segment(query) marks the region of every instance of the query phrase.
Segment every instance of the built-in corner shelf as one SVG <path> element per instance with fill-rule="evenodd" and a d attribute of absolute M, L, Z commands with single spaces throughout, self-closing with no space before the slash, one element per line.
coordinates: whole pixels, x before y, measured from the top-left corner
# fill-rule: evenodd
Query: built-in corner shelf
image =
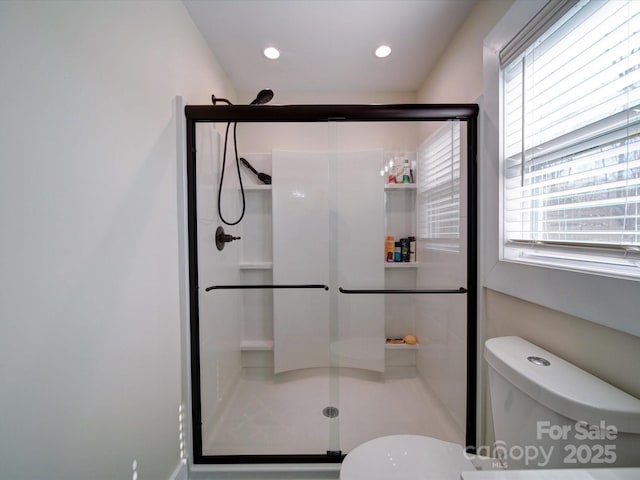
<path fill-rule="evenodd" d="M 241 351 L 273 351 L 274 342 L 270 340 L 243 340 L 240 345 Z"/>
<path fill-rule="evenodd" d="M 417 268 L 418 266 L 418 262 L 385 262 L 385 268 L 395 269 L 400 268 L 398 269 Z"/>
<path fill-rule="evenodd" d="M 273 262 L 240 262 L 238 267 L 242 270 L 270 270 L 273 266 Z"/>
<path fill-rule="evenodd" d="M 411 183 L 409 184 L 385 184 L 384 187 L 385 190 L 414 190 L 418 187 L 416 183 Z"/>
<path fill-rule="evenodd" d="M 259 191 L 271 191 L 272 189 L 272 185 L 260 184 L 250 184 L 244 185 L 243 183 L 243 186 L 245 190 Z"/>
<path fill-rule="evenodd" d="M 414 344 L 412 345 L 404 343 L 402 344 L 395 344 L 385 343 L 385 350 L 417 350 L 419 346 L 419 344 Z"/>

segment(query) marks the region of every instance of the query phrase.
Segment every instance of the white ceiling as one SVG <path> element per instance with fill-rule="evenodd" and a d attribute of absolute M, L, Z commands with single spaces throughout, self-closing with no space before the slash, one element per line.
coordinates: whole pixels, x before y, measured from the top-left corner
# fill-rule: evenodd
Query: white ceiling
<path fill-rule="evenodd" d="M 255 92 L 268 87 L 276 92 L 415 92 L 419 87 L 477 0 L 182 0 L 218 60 L 239 92 Z M 281 56 L 277 61 L 268 60 L 261 55 L 264 46 L 274 46 L 281 50 Z M 373 51 L 379 44 L 389 44 L 393 50 L 387 59 L 375 59 Z"/>

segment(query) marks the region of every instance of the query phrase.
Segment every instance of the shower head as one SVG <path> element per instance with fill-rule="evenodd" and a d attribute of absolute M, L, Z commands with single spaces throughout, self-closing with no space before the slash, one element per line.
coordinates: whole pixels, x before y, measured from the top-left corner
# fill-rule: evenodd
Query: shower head
<path fill-rule="evenodd" d="M 256 97 L 251 103 L 251 105 L 260 105 L 265 104 L 272 100 L 272 99 L 274 95 L 273 91 L 270 89 L 263 89 L 258 93 Z"/>
<path fill-rule="evenodd" d="M 265 104 L 272 100 L 274 94 L 271 89 L 264 89 L 259 92 L 254 100 L 249 105 L 260 105 Z M 223 102 L 229 105 L 233 105 L 228 99 L 224 98 L 219 98 L 212 94 L 211 98 L 213 105 L 215 105 L 220 102 Z"/>

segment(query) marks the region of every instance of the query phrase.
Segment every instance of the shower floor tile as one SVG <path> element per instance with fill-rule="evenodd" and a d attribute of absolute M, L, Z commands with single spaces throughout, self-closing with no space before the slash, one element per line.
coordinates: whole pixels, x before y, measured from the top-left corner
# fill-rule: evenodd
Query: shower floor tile
<path fill-rule="evenodd" d="M 245 368 L 224 409 L 212 431 L 203 433 L 203 454 L 208 455 L 272 454 L 325 454 L 327 450 L 339 449 L 346 454 L 359 444 L 380 436 L 404 433 L 426 435 L 463 445 L 463 435 L 441 403 L 419 378 L 384 379 L 377 374 L 353 370 L 342 369 L 338 378 L 330 379 L 326 369 L 304 370 L 275 375 L 262 368 Z M 339 408 L 339 416 L 332 419 L 323 415 L 323 409 L 329 405 Z"/>

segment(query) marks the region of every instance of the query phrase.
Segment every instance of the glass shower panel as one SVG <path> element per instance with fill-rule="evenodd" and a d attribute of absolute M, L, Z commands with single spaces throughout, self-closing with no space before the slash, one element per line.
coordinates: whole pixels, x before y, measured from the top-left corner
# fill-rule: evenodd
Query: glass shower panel
<path fill-rule="evenodd" d="M 296 456 L 326 456 L 327 452 L 338 448 L 338 418 L 331 404 L 337 394 L 332 387 L 330 348 L 331 310 L 331 266 L 330 175 L 330 136 L 327 124 L 249 123 L 236 126 L 238 155 L 259 172 L 270 176 L 272 183 L 267 185 L 243 163 L 239 164 L 243 185 L 239 185 L 231 135 L 228 139 L 225 174 L 221 200 L 222 214 L 225 219 L 237 220 L 244 209 L 244 216 L 237 225 L 223 225 L 227 234 L 240 238 L 229 243 L 220 252 L 215 245 L 216 229 L 221 223 L 217 209 L 224 145 L 225 126 L 197 125 L 198 172 L 198 232 L 202 438 L 203 455 L 218 462 L 235 461 L 240 456 L 253 459 L 279 454 L 285 461 Z"/>
<path fill-rule="evenodd" d="M 240 284 L 240 273 L 237 267 L 238 245 L 233 243 L 227 245 L 223 253 L 216 249 L 215 240 L 216 230 L 219 225 L 217 205 L 220 171 L 219 154 L 221 147 L 221 134 L 210 124 L 199 124 L 196 130 L 196 146 L 199 156 L 196 166 L 197 192 L 197 211 L 198 283 L 202 287 L 198 289 L 200 326 L 199 331 L 201 373 L 200 377 L 202 430 L 205 441 L 209 441 L 216 430 L 231 396 L 239 374 L 241 360 L 239 347 L 241 340 L 241 325 L 237 320 L 242 315 L 241 290 L 229 290 L 222 294 L 215 292 L 206 292 L 204 288 L 211 285 Z M 235 215 L 240 209 L 233 178 L 228 178 L 223 192 L 225 212 Z"/>
<path fill-rule="evenodd" d="M 466 204 L 466 142 L 458 121 L 434 123 L 420 122 L 388 122 L 340 124 L 336 181 L 339 315 L 337 336 L 332 344 L 332 354 L 339 373 L 340 447 L 344 454 L 370 439 L 393 434 L 419 434 L 464 444 L 466 394 Z M 390 259 L 387 252 L 388 242 L 392 250 Z"/>

